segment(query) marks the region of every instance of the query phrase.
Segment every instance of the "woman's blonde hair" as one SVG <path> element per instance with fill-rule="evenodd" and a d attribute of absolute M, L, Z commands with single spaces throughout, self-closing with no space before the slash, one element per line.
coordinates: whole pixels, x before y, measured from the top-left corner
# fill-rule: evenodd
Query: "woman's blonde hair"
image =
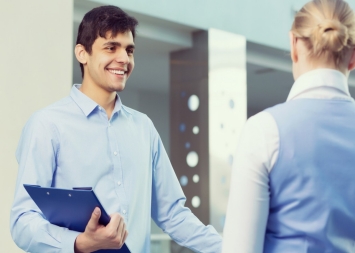
<path fill-rule="evenodd" d="M 291 32 L 298 38 L 304 39 L 309 50 L 309 56 L 312 58 L 325 57 L 329 59 L 333 59 L 336 66 L 340 65 L 349 48 L 355 47 L 355 16 L 354 12 L 346 2 L 342 0 L 314 0 L 304 5 L 300 11 L 296 15 L 292 27 Z"/>

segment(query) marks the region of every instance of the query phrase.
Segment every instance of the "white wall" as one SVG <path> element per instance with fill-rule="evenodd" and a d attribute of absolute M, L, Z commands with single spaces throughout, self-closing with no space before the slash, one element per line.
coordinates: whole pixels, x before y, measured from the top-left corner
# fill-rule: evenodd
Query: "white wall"
<path fill-rule="evenodd" d="M 49 1 L 43 0 L 24 0 L 10 1 L 0 0 L 0 7 L 0 104 L 1 112 L 0 121 L 0 163 L 1 167 L 0 186 L 1 205 L 0 212 L 0 252 L 23 252 L 13 243 L 9 230 L 9 216 L 12 203 L 17 172 L 17 163 L 15 159 L 15 152 L 22 128 L 29 117 L 33 112 L 69 94 L 72 80 L 72 32 L 73 0 L 53 0 Z"/>

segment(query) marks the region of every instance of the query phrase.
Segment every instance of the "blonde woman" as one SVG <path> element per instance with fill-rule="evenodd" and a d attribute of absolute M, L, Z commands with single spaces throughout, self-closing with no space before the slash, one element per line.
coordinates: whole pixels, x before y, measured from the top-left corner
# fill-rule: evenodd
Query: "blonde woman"
<path fill-rule="evenodd" d="M 223 253 L 237 252 L 242 253 L 294 253 L 317 253 L 332 252 L 336 253 L 355 252 L 355 103 L 349 93 L 347 81 L 350 71 L 355 68 L 355 15 L 347 3 L 341 0 L 313 0 L 305 5 L 296 15 L 290 32 L 291 54 L 295 82 L 285 103 L 270 108 L 250 118 L 247 122 L 239 144 L 232 174 L 230 195 L 224 232 Z"/>

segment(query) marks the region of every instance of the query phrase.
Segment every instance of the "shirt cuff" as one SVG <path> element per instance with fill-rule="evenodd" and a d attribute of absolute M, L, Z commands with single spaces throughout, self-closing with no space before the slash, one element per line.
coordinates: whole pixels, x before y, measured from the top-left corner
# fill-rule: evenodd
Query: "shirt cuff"
<path fill-rule="evenodd" d="M 65 253 L 74 253 L 74 247 L 75 241 L 77 237 L 80 233 L 80 232 L 69 230 L 65 230 L 63 234 L 62 241 L 62 252 Z"/>

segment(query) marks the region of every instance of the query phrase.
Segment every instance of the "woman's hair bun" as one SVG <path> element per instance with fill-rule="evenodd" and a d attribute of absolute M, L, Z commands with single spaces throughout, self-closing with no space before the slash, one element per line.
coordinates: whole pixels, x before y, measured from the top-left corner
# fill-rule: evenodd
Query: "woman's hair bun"
<path fill-rule="evenodd" d="M 348 49 L 355 47 L 355 13 L 348 4 L 343 0 L 312 0 L 304 5 L 298 13 L 297 11 L 291 30 L 296 37 L 304 39 L 306 45 L 309 50 L 309 57 L 312 59 L 317 59 L 321 57 L 324 59 L 333 60 L 336 66 L 340 66 L 348 52 Z"/>
<path fill-rule="evenodd" d="M 335 19 L 331 20 L 325 19 L 316 26 L 315 26 L 310 39 L 313 45 L 313 53 L 316 55 L 325 50 L 330 51 L 335 53 L 343 50 L 343 48 L 347 46 L 349 38 L 348 28 L 339 21 Z"/>

